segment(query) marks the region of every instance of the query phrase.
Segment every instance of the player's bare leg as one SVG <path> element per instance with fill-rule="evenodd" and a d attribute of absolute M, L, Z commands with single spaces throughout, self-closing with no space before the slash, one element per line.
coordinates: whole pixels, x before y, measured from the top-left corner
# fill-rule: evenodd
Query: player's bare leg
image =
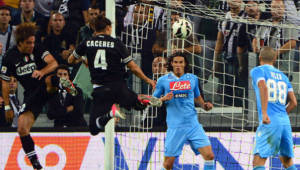
<path fill-rule="evenodd" d="M 215 170 L 214 154 L 212 150 L 212 148 L 209 144 L 209 146 L 201 147 L 203 148 L 198 148 L 198 150 L 201 154 L 203 158 L 205 161 L 204 166 L 204 170 Z"/>
<path fill-rule="evenodd" d="M 257 153 L 254 157 L 253 162 L 253 170 L 265 170 L 265 167 L 264 166 L 267 159 L 268 158 L 261 158 Z"/>
<path fill-rule="evenodd" d="M 35 121 L 33 113 L 29 111 L 27 111 L 25 112 L 19 116 L 18 121 L 18 128 L 17 130 L 19 134 L 23 149 L 31 163 L 34 169 L 38 169 L 38 170 L 42 169 L 42 167 L 39 162 L 34 147 L 34 142 L 31 137 L 30 134 L 30 130 L 33 125 Z"/>
<path fill-rule="evenodd" d="M 282 157 L 279 157 L 285 169 L 290 170 L 297 170 L 296 166 L 294 165 L 293 160 L 292 158 L 288 157 L 280 156 Z"/>
<path fill-rule="evenodd" d="M 169 157 L 165 156 L 163 165 L 164 169 L 162 170 L 166 169 L 164 170 L 172 170 L 175 159 L 175 157 Z"/>

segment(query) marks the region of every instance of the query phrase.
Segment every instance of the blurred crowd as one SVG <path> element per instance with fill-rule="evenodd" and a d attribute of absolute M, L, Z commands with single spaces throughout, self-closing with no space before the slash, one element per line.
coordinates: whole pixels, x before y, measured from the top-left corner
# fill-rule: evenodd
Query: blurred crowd
<path fill-rule="evenodd" d="M 246 107 L 243 98 L 247 97 L 248 90 L 248 61 L 251 53 L 256 57 L 262 46 L 270 46 L 277 50 L 277 61 L 276 66 L 287 74 L 292 81 L 293 77 L 292 72 L 299 72 L 299 40 L 299 31 L 294 28 L 283 27 L 279 25 L 300 25 L 299 15 L 300 1 L 296 0 L 172 0 L 170 8 L 174 9 L 170 14 L 170 28 L 180 18 L 185 18 L 193 24 L 193 34 L 185 39 L 176 38 L 171 34 L 171 39 L 168 39 L 168 10 L 156 2 L 144 0 L 116 0 L 116 36 L 121 39 L 131 53 L 135 61 L 147 76 L 156 80 L 167 72 L 167 55 L 179 51 L 183 51 L 189 54 L 189 63 L 192 63 L 192 72 L 200 78 L 200 86 L 206 84 L 211 77 L 218 79 L 218 85 L 216 93 L 223 95 L 222 100 L 216 102 L 222 106 Z M 76 76 L 81 65 L 68 65 L 67 59 L 77 45 L 93 36 L 92 19 L 99 15 L 105 15 L 105 0 L 0 0 L 0 68 L 3 56 L 8 49 L 16 45 L 14 31 L 17 25 L 24 22 L 33 22 L 40 27 L 36 37 L 36 43 L 41 44 L 54 56 L 59 65 L 56 74 L 73 80 Z M 64 127 L 87 126 L 83 116 L 88 110 L 89 100 L 84 91 L 77 87 L 80 94 L 75 97 L 69 96 L 63 91 L 58 91 L 55 99 L 51 100 L 45 112 L 50 120 L 54 120 L 54 127 Z M 193 4 L 202 9 L 217 9 L 224 14 L 225 19 L 221 21 L 211 19 L 204 17 L 196 17 L 177 9 L 184 9 L 185 4 Z M 151 94 L 149 87 L 134 76 L 128 76 L 130 87 L 138 93 Z M 17 83 L 15 79 L 11 79 L 11 92 L 10 99 L 17 109 L 22 103 L 17 97 Z M 154 124 L 159 125 L 165 121 L 165 109 L 158 109 L 154 112 L 160 112 L 155 120 Z M 0 126 L 17 126 L 16 122 L 10 123 L 6 122 L 2 106 L 0 116 Z M 260 21 L 270 21 L 272 26 L 263 26 L 256 24 Z M 236 19 L 247 19 L 248 23 L 236 22 Z"/>

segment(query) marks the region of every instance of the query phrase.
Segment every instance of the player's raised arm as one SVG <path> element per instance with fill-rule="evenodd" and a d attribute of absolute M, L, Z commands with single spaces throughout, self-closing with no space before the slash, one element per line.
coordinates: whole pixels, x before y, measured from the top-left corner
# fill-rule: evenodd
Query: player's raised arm
<path fill-rule="evenodd" d="M 153 90 L 155 87 L 156 83 L 155 81 L 151 79 L 146 76 L 138 65 L 132 60 L 131 61 L 127 63 L 127 66 L 135 75 L 143 80 L 152 86 Z"/>
<path fill-rule="evenodd" d="M 267 113 L 268 101 L 268 89 L 264 80 L 260 80 L 258 83 L 259 93 L 260 91 L 261 106 L 263 119 L 263 123 L 265 124 L 269 124 L 270 122 L 270 120 Z"/>

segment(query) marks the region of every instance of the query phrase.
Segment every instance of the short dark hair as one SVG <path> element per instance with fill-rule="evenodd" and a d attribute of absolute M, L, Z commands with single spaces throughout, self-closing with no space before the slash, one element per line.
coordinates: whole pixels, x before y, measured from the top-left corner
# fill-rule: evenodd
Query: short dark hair
<path fill-rule="evenodd" d="M 174 58 L 175 57 L 179 56 L 183 57 L 186 64 L 185 68 L 184 69 L 185 73 L 186 73 L 190 72 L 190 68 L 188 59 L 187 55 L 188 57 L 187 53 L 183 52 L 177 52 L 168 57 L 168 61 L 167 70 L 169 71 L 173 71 L 173 68 L 171 64 Z"/>
<path fill-rule="evenodd" d="M 1 10 L 5 10 L 9 11 L 11 17 L 11 11 L 9 7 L 5 5 L 4 6 L 0 6 L 0 12 Z"/>
<path fill-rule="evenodd" d="M 92 3 L 89 7 L 89 9 L 96 9 L 100 10 L 99 6 L 95 5 L 97 4 Z"/>
<path fill-rule="evenodd" d="M 22 23 L 17 26 L 15 32 L 16 41 L 17 45 L 21 42 L 22 42 L 28 39 L 29 37 L 34 36 L 35 36 L 37 29 L 37 27 L 35 23 L 31 22 L 24 22 L 26 23 Z"/>
<path fill-rule="evenodd" d="M 64 64 L 60 64 L 60 66 L 59 64 L 55 71 L 55 73 L 56 75 L 59 69 L 64 70 L 66 70 L 67 71 L 69 76 L 70 76 L 70 71 L 68 66 Z"/>
<path fill-rule="evenodd" d="M 112 23 L 111 22 L 109 19 L 102 15 L 100 15 L 98 16 L 92 20 L 92 25 L 93 25 L 96 32 L 99 32 L 104 31 L 107 26 L 111 26 Z"/>

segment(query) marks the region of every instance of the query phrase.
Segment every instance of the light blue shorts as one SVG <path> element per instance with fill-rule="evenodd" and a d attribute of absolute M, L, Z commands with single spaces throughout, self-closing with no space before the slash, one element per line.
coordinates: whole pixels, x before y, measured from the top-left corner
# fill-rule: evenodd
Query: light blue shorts
<path fill-rule="evenodd" d="M 165 146 L 165 156 L 170 157 L 175 157 L 179 156 L 182 152 L 183 147 L 185 143 L 189 144 L 196 155 L 200 154 L 198 150 L 198 149 L 206 146 L 210 146 L 211 144 L 208 137 L 207 137 L 203 128 L 201 124 L 196 124 L 195 126 L 178 128 L 168 128 L 166 135 Z"/>
<path fill-rule="evenodd" d="M 258 154 L 261 158 L 267 158 L 271 156 L 275 156 L 279 154 L 279 156 L 283 156 L 287 157 L 292 158 L 294 157 L 293 146 L 293 140 L 291 126 L 287 125 L 270 126 L 263 124 L 258 127 L 256 133 L 255 146 L 254 150 L 254 154 Z"/>

